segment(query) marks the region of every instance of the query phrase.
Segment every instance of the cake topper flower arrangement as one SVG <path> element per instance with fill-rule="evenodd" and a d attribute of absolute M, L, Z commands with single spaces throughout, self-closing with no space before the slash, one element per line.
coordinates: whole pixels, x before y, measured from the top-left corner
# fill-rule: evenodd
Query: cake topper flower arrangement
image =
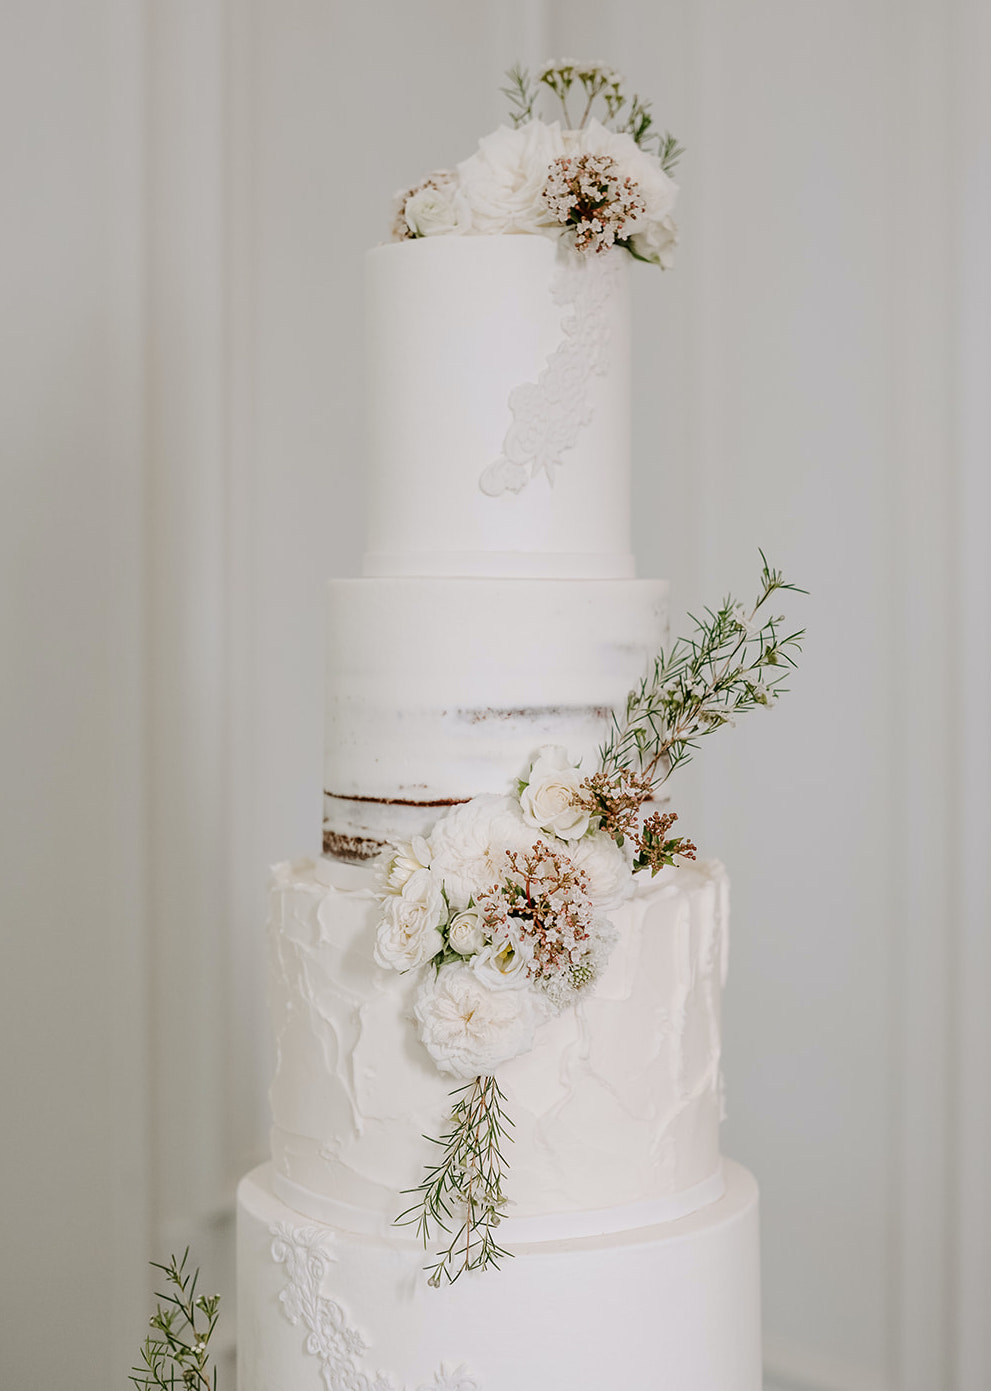
<path fill-rule="evenodd" d="M 694 633 L 661 653 L 605 734 L 596 771 L 585 774 L 558 745 L 540 747 L 513 793 L 479 796 L 441 816 L 428 834 L 391 847 L 381 861 L 375 961 L 382 968 L 417 974 L 412 1013 L 420 1042 L 440 1072 L 458 1080 L 449 1129 L 436 1143 L 442 1153 L 414 1193 L 417 1201 L 396 1220 L 415 1225 L 426 1246 L 438 1228 L 453 1237 L 428 1268 L 431 1285 L 454 1280 L 464 1271 L 497 1266 L 506 1253 L 495 1236 L 506 1209 L 504 1149 L 511 1131 L 497 1069 L 532 1048 L 537 1030 L 557 1013 L 580 1003 L 601 978 L 618 935 L 608 915 L 636 893 L 639 874 L 656 874 L 696 855 L 692 841 L 670 834 L 675 813 L 645 810 L 660 785 L 693 754 L 701 737 L 733 723 L 740 713 L 776 702 L 804 635 L 767 610 L 773 595 L 795 588 L 767 564 L 764 553 L 757 601 L 748 608 L 729 597 L 694 622 Z"/>
<path fill-rule="evenodd" d="M 482 138 L 477 151 L 452 169 L 436 170 L 397 195 L 392 238 L 402 240 L 442 235 L 537 234 L 559 240 L 583 256 L 598 255 L 617 245 L 639 260 L 669 268 L 678 235 L 672 212 L 679 188 L 671 176 L 683 151 L 673 136 L 656 132 L 649 103 L 625 91 L 624 79 L 605 64 L 559 60 L 546 65 L 533 75 L 518 65 L 507 73 L 511 123 Z M 536 112 L 541 100 L 554 108 L 554 119 L 545 122 Z"/>

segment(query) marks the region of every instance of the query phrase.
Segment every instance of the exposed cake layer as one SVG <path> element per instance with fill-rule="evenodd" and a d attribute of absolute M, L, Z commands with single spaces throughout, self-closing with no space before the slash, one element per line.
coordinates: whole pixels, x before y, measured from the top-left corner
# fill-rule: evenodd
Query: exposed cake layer
<path fill-rule="evenodd" d="M 326 849 L 340 858 L 356 860 L 377 852 L 385 841 L 423 831 L 445 807 L 484 792 L 506 793 L 542 743 L 562 744 L 592 772 L 611 712 L 620 708 L 666 638 L 667 584 L 656 580 L 549 580 L 383 578 L 329 582 L 324 801 Z"/>
<path fill-rule="evenodd" d="M 273 1194 L 268 1165 L 250 1175 L 240 1184 L 238 1208 L 239 1391 L 323 1391 L 328 1386 L 393 1388 L 476 1387 L 483 1391 L 603 1391 L 607 1388 L 663 1387 L 678 1391 L 761 1391 L 758 1189 L 748 1172 L 727 1161 L 724 1198 L 681 1221 L 613 1235 L 518 1246 L 499 1271 L 461 1278 L 453 1285 L 430 1290 L 419 1273 L 425 1254 L 410 1234 L 393 1233 L 387 1243 L 303 1220 Z"/>
<path fill-rule="evenodd" d="M 606 970 L 587 999 L 540 1025 L 533 1049 L 498 1069 L 514 1124 L 506 1234 L 518 1223 L 520 1239 L 542 1238 L 562 1229 L 554 1218 L 566 1213 L 565 1231 L 609 1230 L 673 1218 L 719 1197 L 718 1131 L 721 1103 L 719 1014 L 727 951 L 727 885 L 721 866 L 713 862 L 646 875 L 632 900 L 610 915 L 619 935 Z M 377 910 L 374 869 L 321 861 L 278 866 L 271 898 L 272 992 L 277 1064 L 271 1095 L 273 1115 L 272 1150 L 280 1192 L 298 1210 L 352 1231 L 384 1234 L 406 1201 L 400 1195 L 418 1183 L 434 1149 L 422 1136 L 443 1133 L 453 1081 L 441 1075 L 417 1037 L 411 1014 L 419 979 L 376 967 L 372 958 Z"/>
<path fill-rule="evenodd" d="M 432 237 L 377 247 L 367 254 L 367 396 L 369 405 L 369 491 L 367 575 L 478 575 L 620 577 L 633 575 L 630 535 L 630 351 L 628 257 L 619 251 L 584 259 L 544 236 Z"/>

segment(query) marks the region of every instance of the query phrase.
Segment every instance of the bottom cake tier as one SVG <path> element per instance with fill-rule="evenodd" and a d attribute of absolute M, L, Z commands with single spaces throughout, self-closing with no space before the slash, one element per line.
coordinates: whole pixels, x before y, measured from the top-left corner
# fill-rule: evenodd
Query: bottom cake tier
<path fill-rule="evenodd" d="M 271 1164 L 259 1167 L 241 1182 L 238 1198 L 238 1391 L 569 1391 L 761 1391 L 758 1196 L 755 1179 L 741 1166 L 724 1160 L 725 1191 L 720 1199 L 679 1220 L 615 1233 L 518 1245 L 500 1270 L 466 1275 L 450 1286 L 428 1288 L 422 1272 L 424 1252 L 417 1242 L 401 1230 L 387 1240 L 358 1236 L 303 1218 L 274 1195 Z"/>

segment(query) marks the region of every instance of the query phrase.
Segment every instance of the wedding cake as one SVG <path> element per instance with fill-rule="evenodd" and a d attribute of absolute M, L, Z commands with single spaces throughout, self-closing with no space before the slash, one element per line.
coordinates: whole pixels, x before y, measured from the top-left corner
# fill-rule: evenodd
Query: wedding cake
<path fill-rule="evenodd" d="M 727 962 L 727 881 L 721 866 L 672 833 L 662 785 L 671 769 L 733 711 L 771 702 L 787 639 L 755 613 L 782 582 L 766 565 L 754 611 L 727 602 L 693 643 L 668 644 L 666 583 L 635 577 L 630 545 L 630 288 L 635 259 L 666 266 L 674 243 L 674 141 L 649 142 L 649 110 L 604 67 L 563 63 L 512 76 L 515 116 L 456 170 L 435 173 L 400 197 L 395 240 L 367 253 L 367 377 L 371 406 L 368 535 L 363 577 L 329 583 L 324 857 L 278 865 L 271 890 L 271 998 L 276 1044 L 271 1161 L 242 1180 L 238 1216 L 239 1391 L 588 1391 L 638 1386 L 685 1391 L 757 1391 L 761 1384 L 757 1192 L 752 1176 L 721 1156 L 720 996 Z M 606 123 L 548 124 L 534 116 L 535 93 L 605 102 Z"/>

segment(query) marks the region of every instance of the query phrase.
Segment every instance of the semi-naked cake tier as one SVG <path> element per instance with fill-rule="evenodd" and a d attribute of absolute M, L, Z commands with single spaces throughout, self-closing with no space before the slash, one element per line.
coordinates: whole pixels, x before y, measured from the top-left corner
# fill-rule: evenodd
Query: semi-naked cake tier
<path fill-rule="evenodd" d="M 612 710 L 619 708 L 667 637 L 667 584 L 656 580 L 553 580 L 420 578 L 337 579 L 329 583 L 323 845 L 329 854 L 357 861 L 379 853 L 386 841 L 425 832 L 445 809 L 481 793 L 504 793 L 512 779 L 523 774 L 536 747 L 559 743 L 592 768 Z"/>

